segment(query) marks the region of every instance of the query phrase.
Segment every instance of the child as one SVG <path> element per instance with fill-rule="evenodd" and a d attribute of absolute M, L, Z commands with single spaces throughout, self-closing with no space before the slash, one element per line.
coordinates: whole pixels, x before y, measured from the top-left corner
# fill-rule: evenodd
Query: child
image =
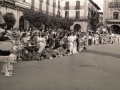
<path fill-rule="evenodd" d="M 42 55 L 44 59 L 52 59 L 53 57 L 52 56 L 53 50 L 47 46 L 46 46 L 44 50 L 42 52 L 41 57 Z"/>
<path fill-rule="evenodd" d="M 60 47 L 56 50 L 58 50 L 58 55 L 61 56 L 65 56 L 66 52 L 64 51 L 66 51 L 62 46 L 58 46 Z"/>

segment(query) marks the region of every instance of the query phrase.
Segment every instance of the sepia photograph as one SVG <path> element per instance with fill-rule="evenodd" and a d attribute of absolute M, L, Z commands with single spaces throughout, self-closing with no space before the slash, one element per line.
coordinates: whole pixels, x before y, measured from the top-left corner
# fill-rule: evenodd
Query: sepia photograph
<path fill-rule="evenodd" d="M 0 90 L 120 90 L 120 36 L 120 0 L 0 0 Z"/>

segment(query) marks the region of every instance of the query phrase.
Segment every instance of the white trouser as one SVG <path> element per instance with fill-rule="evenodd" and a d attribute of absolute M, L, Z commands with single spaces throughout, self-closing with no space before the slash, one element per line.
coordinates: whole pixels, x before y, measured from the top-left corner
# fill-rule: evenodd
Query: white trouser
<path fill-rule="evenodd" d="M 73 42 L 69 42 L 69 44 L 70 46 L 69 45 L 70 54 L 73 54 Z"/>

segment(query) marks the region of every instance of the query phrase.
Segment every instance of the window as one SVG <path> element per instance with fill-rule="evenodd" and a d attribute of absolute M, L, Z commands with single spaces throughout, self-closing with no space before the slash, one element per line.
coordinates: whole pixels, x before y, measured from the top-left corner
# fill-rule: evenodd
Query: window
<path fill-rule="evenodd" d="M 76 1 L 76 9 L 80 9 L 80 1 Z"/>
<path fill-rule="evenodd" d="M 60 9 L 60 1 L 58 1 L 58 9 Z"/>
<path fill-rule="evenodd" d="M 53 7 L 56 7 L 56 0 L 53 0 Z"/>
<path fill-rule="evenodd" d="M 60 1 L 58 1 L 58 6 L 60 6 Z"/>
<path fill-rule="evenodd" d="M 60 16 L 60 12 L 59 9 L 57 14 L 59 15 L 57 16 Z"/>
<path fill-rule="evenodd" d="M 49 0 L 46 0 L 46 4 L 49 5 Z"/>
<path fill-rule="evenodd" d="M 42 10 L 42 2 L 40 2 L 39 5 L 39 9 Z"/>
<path fill-rule="evenodd" d="M 55 16 L 55 7 L 53 7 L 53 16 Z"/>
<path fill-rule="evenodd" d="M 69 18 L 69 11 L 65 11 L 65 18 Z"/>
<path fill-rule="evenodd" d="M 43 2 L 43 0 L 40 0 L 40 2 Z"/>
<path fill-rule="evenodd" d="M 34 4 L 35 4 L 34 0 L 32 0 L 31 4 L 32 3 L 31 9 L 34 10 Z"/>
<path fill-rule="evenodd" d="M 118 19 L 119 15 L 119 13 L 117 12 L 113 12 L 113 19 Z"/>
<path fill-rule="evenodd" d="M 69 2 L 66 2 L 65 7 L 65 9 L 69 9 Z"/>
<path fill-rule="evenodd" d="M 49 6 L 47 4 L 46 7 L 46 11 L 48 15 L 49 10 Z"/>
<path fill-rule="evenodd" d="M 24 2 L 26 2 L 26 0 L 21 0 Z"/>
<path fill-rule="evenodd" d="M 76 19 L 80 19 L 80 11 L 76 11 Z"/>

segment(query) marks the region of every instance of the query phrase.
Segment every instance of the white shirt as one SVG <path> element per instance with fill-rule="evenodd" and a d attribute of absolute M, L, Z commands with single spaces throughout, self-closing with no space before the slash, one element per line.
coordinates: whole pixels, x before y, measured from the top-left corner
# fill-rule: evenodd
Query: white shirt
<path fill-rule="evenodd" d="M 69 36 L 68 39 L 68 41 L 73 43 L 74 39 L 74 37 L 73 36 Z"/>

